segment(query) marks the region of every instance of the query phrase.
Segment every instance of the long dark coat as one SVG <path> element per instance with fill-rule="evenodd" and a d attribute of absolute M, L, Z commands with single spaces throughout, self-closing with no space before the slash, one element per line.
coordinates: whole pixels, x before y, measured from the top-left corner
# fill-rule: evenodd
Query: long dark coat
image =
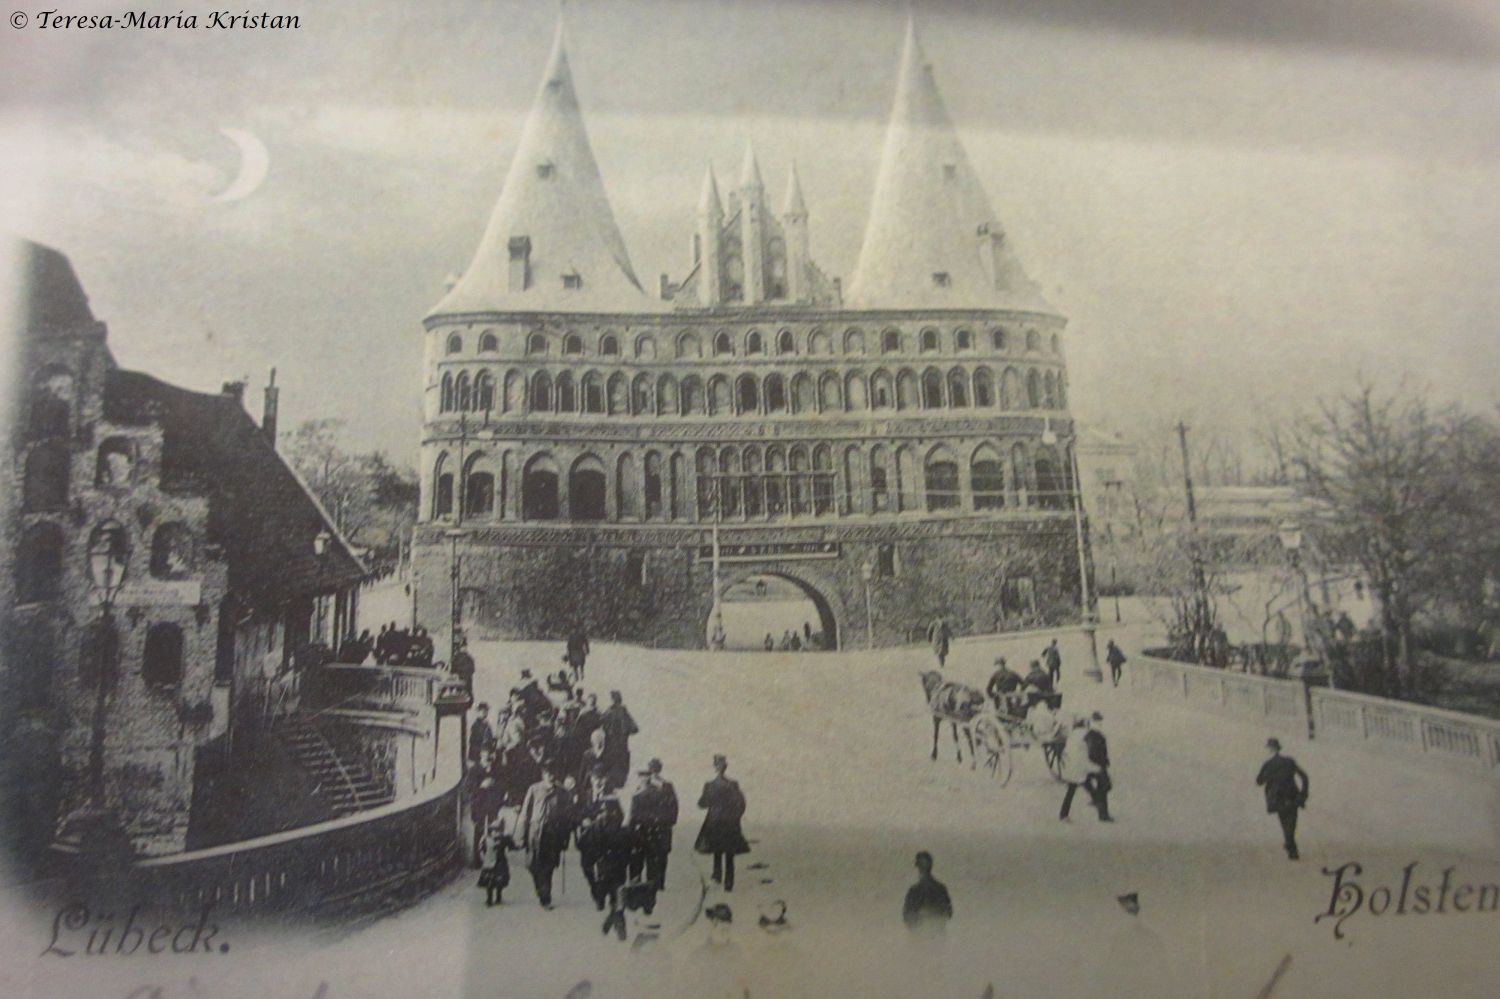
<path fill-rule="evenodd" d="M 533 785 L 527 792 L 520 811 L 519 826 L 523 835 L 522 847 L 526 850 L 528 871 L 554 870 L 559 863 L 574 827 L 574 810 L 570 793 L 560 786 L 551 784 L 544 780 Z"/>
<path fill-rule="evenodd" d="M 1263 786 L 1267 812 L 1274 813 L 1302 807 L 1306 801 L 1310 785 L 1307 775 L 1291 757 L 1277 753 L 1266 760 L 1257 776 L 1257 784 Z"/>
<path fill-rule="evenodd" d="M 705 784 L 697 806 L 706 809 L 707 814 L 695 844 L 695 851 L 706 854 L 718 853 L 741 854 L 750 852 L 750 848 L 742 833 L 741 820 L 746 808 L 746 800 L 736 781 L 720 775 Z"/>
<path fill-rule="evenodd" d="M 672 843 L 672 830 L 678 820 L 679 805 L 673 784 L 666 781 L 653 781 L 644 785 L 632 798 L 630 824 L 635 831 L 638 843 L 642 848 L 670 852 Z"/>

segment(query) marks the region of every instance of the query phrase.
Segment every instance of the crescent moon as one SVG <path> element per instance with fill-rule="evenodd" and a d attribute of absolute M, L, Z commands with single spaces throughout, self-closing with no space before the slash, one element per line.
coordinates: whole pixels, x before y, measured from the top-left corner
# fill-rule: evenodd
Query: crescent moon
<path fill-rule="evenodd" d="M 269 155 L 266 147 L 256 135 L 243 129 L 221 128 L 219 132 L 238 146 L 241 156 L 239 173 L 227 188 L 213 196 L 211 200 L 222 203 L 235 202 L 245 199 L 255 192 L 266 178 L 269 167 Z"/>

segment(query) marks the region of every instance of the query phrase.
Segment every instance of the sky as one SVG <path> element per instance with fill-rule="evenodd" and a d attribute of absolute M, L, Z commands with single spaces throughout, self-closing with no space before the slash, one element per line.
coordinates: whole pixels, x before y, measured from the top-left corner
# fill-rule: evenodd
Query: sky
<path fill-rule="evenodd" d="M 913 5 L 925 49 L 964 144 L 1026 269 L 1069 321 L 1065 342 L 1075 414 L 1132 434 L 1182 418 L 1197 428 L 1235 437 L 1365 377 L 1391 382 L 1403 375 L 1473 409 L 1492 409 L 1500 370 L 1500 280 L 1500 4 L 1467 0 L 1257 0 L 1244 2 L 1014 0 Z M 305 2 L 264 10 L 301 17 L 297 31 L 0 30 L 0 228 L 58 247 L 72 258 L 120 363 L 199 390 L 248 377 L 252 412 L 269 368 L 277 367 L 284 429 L 315 416 L 346 419 L 352 444 L 413 461 L 420 427 L 421 320 L 472 253 L 497 195 L 549 49 L 558 7 L 539 2 Z M 795 159 L 809 208 L 813 256 L 827 274 L 849 278 L 860 247 L 908 5 L 807 0 L 567 0 L 569 57 L 597 158 L 637 274 L 652 289 L 661 273 L 682 277 L 704 164 L 731 181 L 752 139 L 775 206 Z M 213 201 L 240 172 L 240 150 L 220 129 L 253 132 L 270 152 L 269 175 L 248 199 Z M 73 12 L 121 10 L 84 0 Z M 160 13 L 213 9 L 188 2 Z"/>

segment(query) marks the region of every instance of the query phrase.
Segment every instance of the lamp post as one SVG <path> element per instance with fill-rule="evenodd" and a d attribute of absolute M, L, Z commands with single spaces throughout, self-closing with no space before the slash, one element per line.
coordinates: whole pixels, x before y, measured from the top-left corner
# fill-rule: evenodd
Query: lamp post
<path fill-rule="evenodd" d="M 1297 573 L 1299 585 L 1299 614 L 1304 647 L 1309 654 L 1314 651 L 1312 647 L 1314 635 L 1309 628 L 1310 610 L 1313 606 L 1307 572 L 1301 554 L 1305 540 L 1302 528 L 1295 520 L 1282 521 L 1278 528 L 1279 539 L 1288 556 L 1292 568 Z M 1317 652 L 1327 668 L 1330 689 L 1336 689 L 1332 667 L 1327 661 L 1326 650 L 1319 648 Z"/>
<path fill-rule="evenodd" d="M 1097 645 L 1097 616 L 1094 611 L 1089 581 L 1085 532 L 1075 437 L 1066 444 L 1066 452 L 1072 479 L 1071 499 L 1072 503 L 1080 587 L 1082 629 L 1089 642 L 1090 662 L 1083 672 L 1086 677 L 1102 684 L 1103 676 L 1099 661 Z M 1057 445 L 1059 438 L 1051 428 L 1050 417 L 1044 427 L 1042 442 L 1049 446 Z"/>
<path fill-rule="evenodd" d="M 866 614 L 867 650 L 873 650 L 873 621 L 872 598 L 872 581 L 874 577 L 875 567 L 871 560 L 867 558 L 861 566 L 861 574 L 864 585 L 865 606 Z"/>
<path fill-rule="evenodd" d="M 444 533 L 450 542 L 450 649 L 448 661 L 450 668 L 457 650 L 462 621 L 460 597 L 460 583 L 461 561 L 457 553 L 457 544 L 464 532 L 455 528 Z"/>

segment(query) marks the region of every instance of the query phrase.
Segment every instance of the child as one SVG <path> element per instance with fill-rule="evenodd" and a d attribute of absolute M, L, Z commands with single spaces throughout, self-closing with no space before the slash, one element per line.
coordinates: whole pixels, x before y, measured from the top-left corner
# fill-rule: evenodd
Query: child
<path fill-rule="evenodd" d="M 483 869 L 477 885 L 486 889 L 486 908 L 502 903 L 501 894 L 510 882 L 510 871 L 506 850 L 517 848 L 511 836 L 506 833 L 503 817 L 497 817 L 490 825 L 482 846 L 482 859 Z"/>

